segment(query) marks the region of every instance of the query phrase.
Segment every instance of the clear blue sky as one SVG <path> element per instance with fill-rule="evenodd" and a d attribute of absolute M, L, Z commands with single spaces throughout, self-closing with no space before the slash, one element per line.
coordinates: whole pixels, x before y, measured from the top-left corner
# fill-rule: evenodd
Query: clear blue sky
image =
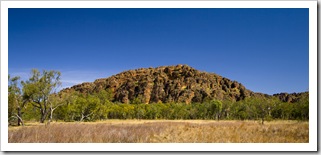
<path fill-rule="evenodd" d="M 252 91 L 270 94 L 282 92 L 300 92 L 308 90 L 308 57 L 309 53 L 308 44 L 308 9 L 9 9 L 9 75 L 19 75 L 25 80 L 33 67 L 42 70 L 58 70 L 62 72 L 63 87 L 71 86 L 78 83 L 91 82 L 98 78 L 107 77 L 125 70 L 147 67 L 154 67 L 167 65 L 186 64 L 199 70 L 216 73 L 232 80 L 236 80 Z"/>

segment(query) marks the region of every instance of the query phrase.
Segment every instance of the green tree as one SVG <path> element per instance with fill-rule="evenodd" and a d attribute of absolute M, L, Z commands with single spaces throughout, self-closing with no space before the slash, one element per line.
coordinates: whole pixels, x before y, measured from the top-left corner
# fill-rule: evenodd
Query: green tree
<path fill-rule="evenodd" d="M 271 115 L 272 106 L 273 104 L 273 100 L 268 98 L 254 97 L 249 98 L 251 99 L 245 100 L 248 102 L 255 108 L 256 116 L 260 118 L 261 122 L 262 126 L 263 125 L 265 120 Z"/>
<path fill-rule="evenodd" d="M 143 103 L 143 95 L 139 94 L 138 96 L 134 98 L 131 102 L 131 104 L 139 104 Z"/>
<path fill-rule="evenodd" d="M 113 93 L 111 89 L 107 89 L 105 90 L 100 90 L 99 92 L 92 94 L 95 96 L 99 98 L 101 103 L 103 103 L 103 104 L 111 102 L 113 99 Z"/>
<path fill-rule="evenodd" d="M 100 102 L 99 98 L 96 97 L 92 95 L 85 95 L 83 96 L 78 96 L 78 97 L 73 107 L 76 113 L 76 117 L 80 122 L 86 120 L 91 121 L 89 120 L 94 120 L 96 114 L 100 107 Z"/>
<path fill-rule="evenodd" d="M 52 122 L 53 118 L 54 111 L 61 106 L 62 106 L 69 103 L 70 101 L 71 103 L 71 99 L 72 95 L 68 93 L 63 93 L 59 94 L 51 94 L 50 97 L 52 101 L 50 103 L 50 107 L 49 107 L 50 109 L 49 122 Z"/>
<path fill-rule="evenodd" d="M 218 100 L 212 100 L 210 101 L 211 105 L 212 115 L 214 115 L 214 118 L 218 120 L 220 119 L 222 111 L 222 102 Z"/>
<path fill-rule="evenodd" d="M 41 74 L 37 69 L 33 69 L 31 77 L 27 81 L 22 83 L 23 87 L 23 99 L 30 101 L 31 104 L 35 107 L 39 109 L 40 113 L 40 123 L 44 123 L 49 114 L 52 109 L 53 99 L 51 98 L 51 94 L 55 92 L 57 87 L 60 86 L 61 82 L 60 81 L 60 77 L 61 73 L 57 71 L 48 71 L 44 70 Z"/>
<path fill-rule="evenodd" d="M 244 104 L 244 102 L 240 101 L 236 102 L 234 102 L 231 104 L 230 113 L 232 119 L 235 119 L 244 120 L 248 118 L 248 109 L 249 109 L 247 104 Z"/>
<path fill-rule="evenodd" d="M 59 94 L 58 94 L 60 102 L 62 105 L 57 107 L 56 114 L 56 119 L 58 119 L 66 121 L 75 121 L 76 113 L 77 113 L 75 109 L 76 102 L 79 95 L 79 92 L 72 90 L 71 91 L 65 92 L 59 92 Z"/>
<path fill-rule="evenodd" d="M 230 110 L 232 103 L 232 101 L 228 100 L 226 100 L 222 102 L 222 110 L 221 119 L 230 119 Z"/>
<path fill-rule="evenodd" d="M 27 101 L 22 99 L 21 90 L 18 85 L 19 83 L 20 77 L 17 76 L 12 78 L 11 78 L 9 74 L 8 79 L 8 113 L 9 121 L 11 117 L 17 118 L 17 126 L 24 125 L 22 114 L 23 114 L 22 110 L 26 108 L 26 105 Z"/>

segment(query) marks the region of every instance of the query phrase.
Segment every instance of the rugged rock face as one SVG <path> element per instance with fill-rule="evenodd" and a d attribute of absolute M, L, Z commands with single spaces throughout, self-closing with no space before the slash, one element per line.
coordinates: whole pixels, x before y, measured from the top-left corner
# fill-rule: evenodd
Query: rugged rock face
<path fill-rule="evenodd" d="M 241 100 L 249 96 L 255 95 L 252 91 L 248 90 L 241 84 L 235 81 L 233 81 L 213 73 L 202 72 L 186 65 L 178 65 L 174 66 L 165 66 L 154 68 L 141 68 L 139 69 L 126 71 L 112 76 L 108 78 L 97 79 L 92 83 L 83 83 L 64 90 L 62 91 L 67 91 L 71 89 L 84 93 L 91 93 L 109 89 L 113 92 L 115 102 L 129 103 L 135 99 L 139 99 L 142 103 L 156 103 L 161 102 L 165 103 L 172 102 L 185 102 L 183 103 L 201 102 L 212 99 L 225 100 L 227 99 L 236 101 Z"/>
<path fill-rule="evenodd" d="M 309 93 L 307 92 L 303 92 L 301 93 L 290 93 L 292 94 L 284 93 L 283 93 L 276 94 L 272 95 L 278 97 L 281 101 L 285 102 L 292 103 L 296 102 L 303 98 L 307 98 L 309 97 Z"/>

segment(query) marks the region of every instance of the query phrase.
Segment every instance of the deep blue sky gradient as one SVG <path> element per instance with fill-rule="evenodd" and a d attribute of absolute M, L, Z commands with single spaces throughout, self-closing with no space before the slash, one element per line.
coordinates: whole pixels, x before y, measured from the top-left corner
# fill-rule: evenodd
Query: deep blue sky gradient
<path fill-rule="evenodd" d="M 308 58 L 309 52 L 308 41 L 308 9 L 9 9 L 9 74 L 21 76 L 25 78 L 32 68 L 51 70 L 52 69 L 61 71 L 64 87 L 113 75 L 125 70 L 147 67 L 154 67 L 167 65 L 186 64 L 202 71 L 213 72 L 241 83 L 250 90 L 270 94 L 282 92 L 300 92 L 308 90 Z"/>

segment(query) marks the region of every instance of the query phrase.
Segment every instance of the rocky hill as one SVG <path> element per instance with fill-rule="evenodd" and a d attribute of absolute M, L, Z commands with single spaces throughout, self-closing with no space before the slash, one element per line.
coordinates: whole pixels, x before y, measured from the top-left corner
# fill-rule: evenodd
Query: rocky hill
<path fill-rule="evenodd" d="M 87 82 L 62 90 L 67 91 L 74 90 L 83 93 L 89 93 L 98 92 L 101 90 L 111 90 L 114 97 L 114 102 L 130 103 L 134 100 L 138 100 L 143 103 L 156 103 L 160 102 L 167 103 L 172 102 L 195 103 L 199 103 L 204 101 L 213 99 L 238 101 L 250 96 L 258 96 L 271 97 L 268 95 L 260 93 L 255 93 L 245 88 L 242 84 L 237 82 L 213 73 L 199 71 L 187 65 L 177 65 L 175 66 L 163 66 L 155 68 L 142 68 L 134 70 L 125 71 L 107 78 L 98 79 L 91 83 Z M 276 96 L 285 101 L 289 102 L 293 101 L 293 95 L 285 94 L 277 94 Z"/>
<path fill-rule="evenodd" d="M 300 93 L 283 93 L 273 94 L 273 96 L 278 97 L 281 101 L 291 103 L 297 102 L 304 98 L 309 98 L 309 92 L 302 92 Z"/>
<path fill-rule="evenodd" d="M 91 83 L 83 83 L 64 90 L 63 91 L 75 90 L 84 93 L 91 93 L 109 89 L 113 91 L 115 102 L 129 103 L 133 100 L 139 98 L 144 103 L 154 103 L 161 102 L 165 103 L 172 102 L 185 102 L 183 103 L 202 102 L 211 99 L 225 100 L 227 99 L 236 101 L 241 100 L 247 97 L 256 94 L 247 89 L 240 83 L 228 79 L 216 74 L 199 71 L 187 65 L 178 65 L 174 66 L 163 66 L 155 68 L 142 68 L 134 70 L 125 71 L 107 78 L 98 79 Z"/>

